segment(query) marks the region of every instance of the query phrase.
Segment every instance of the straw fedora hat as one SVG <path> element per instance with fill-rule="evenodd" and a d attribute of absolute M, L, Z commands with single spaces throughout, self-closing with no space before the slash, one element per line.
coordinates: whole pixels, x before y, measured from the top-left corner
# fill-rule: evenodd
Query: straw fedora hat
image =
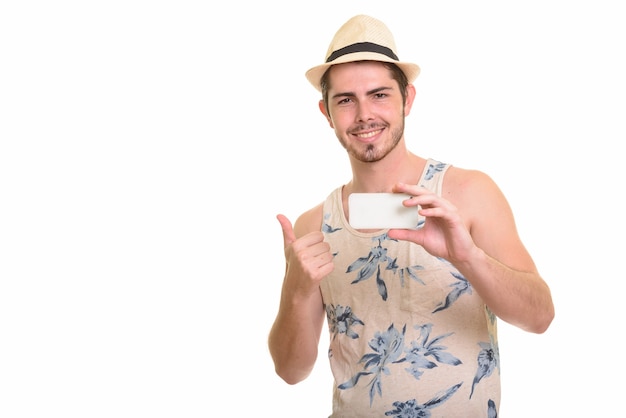
<path fill-rule="evenodd" d="M 311 68 L 304 75 L 317 90 L 321 91 L 320 81 L 323 75 L 330 66 L 337 64 L 367 60 L 390 62 L 396 64 L 405 74 L 410 84 L 419 75 L 420 69 L 418 65 L 399 60 L 395 43 L 392 33 L 382 21 L 366 15 L 357 15 L 350 19 L 339 28 L 331 42 L 326 55 L 325 63 Z"/>

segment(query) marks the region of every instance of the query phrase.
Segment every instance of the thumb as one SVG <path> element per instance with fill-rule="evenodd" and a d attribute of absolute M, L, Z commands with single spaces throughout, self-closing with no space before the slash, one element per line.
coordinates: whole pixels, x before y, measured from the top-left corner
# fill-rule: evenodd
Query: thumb
<path fill-rule="evenodd" d="M 290 221 L 286 216 L 280 214 L 276 216 L 278 220 L 281 225 L 283 231 L 284 245 L 285 248 L 296 240 L 295 234 L 294 234 L 292 225 Z"/>

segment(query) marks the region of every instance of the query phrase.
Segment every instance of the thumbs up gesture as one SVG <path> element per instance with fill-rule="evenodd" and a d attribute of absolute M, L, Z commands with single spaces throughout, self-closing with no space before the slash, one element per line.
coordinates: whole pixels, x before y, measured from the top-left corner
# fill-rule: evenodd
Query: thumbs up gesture
<path fill-rule="evenodd" d="M 334 269 L 333 259 L 330 249 L 330 245 L 324 241 L 324 236 L 321 230 L 310 232 L 300 238 L 296 238 L 291 222 L 286 216 L 279 214 L 277 218 L 282 228 L 284 241 L 284 248 L 286 267 L 284 289 L 294 296 L 308 297 L 312 292 L 318 292 L 320 281 Z"/>

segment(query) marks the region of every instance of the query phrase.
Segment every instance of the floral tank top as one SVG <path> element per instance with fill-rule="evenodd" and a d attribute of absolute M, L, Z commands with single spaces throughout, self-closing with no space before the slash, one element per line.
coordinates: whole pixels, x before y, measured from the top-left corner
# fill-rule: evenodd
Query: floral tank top
<path fill-rule="evenodd" d="M 372 233 L 362 233 L 352 228 L 345 217 L 342 205 L 342 186 L 330 193 L 324 204 L 322 230 L 334 256 L 335 270 L 320 283 L 330 336 L 328 355 L 334 379 L 332 417 L 413 417 L 496 418 L 500 401 L 500 371 L 496 319 L 470 284 L 450 262 L 430 255 L 420 246 L 411 242 L 390 240 L 384 230 Z M 419 184 L 440 195 L 444 176 L 449 165 L 428 159 Z"/>

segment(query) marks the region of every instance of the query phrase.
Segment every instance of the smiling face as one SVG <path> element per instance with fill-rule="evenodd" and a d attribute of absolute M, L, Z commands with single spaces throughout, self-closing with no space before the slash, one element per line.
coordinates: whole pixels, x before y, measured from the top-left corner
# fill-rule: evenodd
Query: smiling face
<path fill-rule="evenodd" d="M 397 81 L 393 78 L 390 70 L 380 63 L 371 61 L 363 61 L 336 65 L 330 68 L 328 76 L 329 85 L 328 96 L 328 111 L 321 101 L 320 109 L 327 118 L 330 125 L 335 131 L 337 137 L 350 156 L 362 162 L 375 162 L 380 160 L 393 150 L 403 137 L 404 131 L 404 120 L 410 109 L 414 95 L 412 86 L 407 90 L 410 90 L 405 104 Z"/>

